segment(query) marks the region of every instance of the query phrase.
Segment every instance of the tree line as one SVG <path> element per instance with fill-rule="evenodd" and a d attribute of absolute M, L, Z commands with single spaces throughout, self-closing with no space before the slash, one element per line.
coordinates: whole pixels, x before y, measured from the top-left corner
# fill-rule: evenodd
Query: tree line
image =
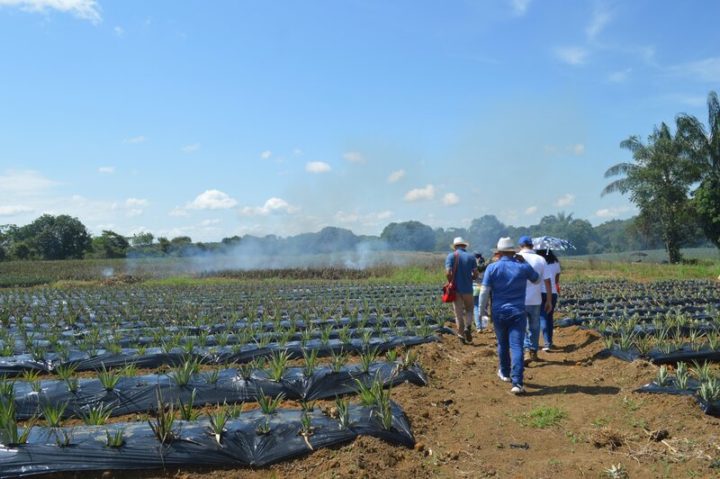
<path fill-rule="evenodd" d="M 219 242 L 194 242 L 187 235 L 172 238 L 156 237 L 150 232 L 139 233 L 127 238 L 108 229 L 93 237 L 79 219 L 66 215 L 43 215 L 31 223 L 20 227 L 13 225 L 0 226 L 0 260 L 53 260 L 89 258 L 184 257 L 215 253 L 274 254 L 283 255 L 326 254 L 358 250 L 371 251 L 395 250 L 432 252 L 447 251 L 454 237 L 462 236 L 470 242 L 471 249 L 487 255 L 491 252 L 499 237 L 508 236 L 515 238 L 524 235 L 536 236 L 547 235 L 568 239 L 577 247 L 566 254 L 595 254 L 660 248 L 664 244 L 660 229 L 655 225 L 647 225 L 637 219 L 613 220 L 594 227 L 588 221 L 563 212 L 543 217 L 538 224 L 525 227 L 506 225 L 490 214 L 473 220 L 468 228 L 433 228 L 418 221 L 394 222 L 387 225 L 379 236 L 356 235 L 348 229 L 327 227 L 317 232 L 284 237 L 274 235 L 258 236 L 251 235 L 226 237 Z M 682 246 L 701 246 L 709 243 L 700 234 L 686 238 Z"/>

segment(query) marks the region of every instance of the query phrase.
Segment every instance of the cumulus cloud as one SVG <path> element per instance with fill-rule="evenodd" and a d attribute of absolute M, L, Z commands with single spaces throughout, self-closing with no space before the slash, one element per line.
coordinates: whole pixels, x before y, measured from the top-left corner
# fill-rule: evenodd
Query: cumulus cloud
<path fill-rule="evenodd" d="M 555 54 L 558 59 L 563 62 L 568 64 L 577 66 L 583 64 L 586 60 L 589 53 L 587 50 L 581 47 L 561 47 L 555 49 Z"/>
<path fill-rule="evenodd" d="M 201 226 L 207 227 L 208 226 L 216 225 L 221 223 L 221 220 L 219 219 L 206 219 L 200 222 Z"/>
<path fill-rule="evenodd" d="M 113 166 L 104 166 L 98 168 L 98 172 L 102 174 L 111 174 L 115 173 L 115 167 Z"/>
<path fill-rule="evenodd" d="M 241 208 L 239 212 L 241 216 L 266 216 L 271 214 L 282 213 L 291 214 L 296 212 L 300 209 L 288 203 L 288 202 L 280 198 L 272 197 L 265 202 L 263 206 L 255 207 L 246 206 Z"/>
<path fill-rule="evenodd" d="M 128 138 L 124 140 L 124 143 L 135 144 L 137 144 L 142 143 L 146 141 L 145 137 L 141 135 L 133 137 L 129 138 Z"/>
<path fill-rule="evenodd" d="M 194 209 L 198 210 L 207 209 L 215 210 L 216 209 L 227 209 L 232 208 L 237 205 L 237 201 L 224 192 L 215 189 L 211 189 L 204 192 L 196 197 L 192 202 L 187 205 L 186 209 Z"/>
<path fill-rule="evenodd" d="M 4 174 L 0 175 L 0 193 L 12 195 L 34 195 L 39 194 L 58 184 L 58 182 L 48 179 L 36 171 L 30 170 L 6 170 Z"/>
<path fill-rule="evenodd" d="M 147 206 L 149 202 L 145 199 L 132 198 L 128 198 L 125 202 L 125 206 L 132 208 L 143 208 Z"/>
<path fill-rule="evenodd" d="M 555 204 L 559 207 L 572 206 L 570 205 L 574 204 L 575 199 L 575 195 L 570 193 L 566 193 L 557 199 Z"/>
<path fill-rule="evenodd" d="M 306 171 L 314 174 L 323 173 L 331 171 L 330 165 L 324 162 L 318 161 L 314 161 L 312 162 L 308 162 L 305 166 Z"/>
<path fill-rule="evenodd" d="M 435 189 L 432 184 L 428 184 L 423 188 L 416 188 L 411 190 L 406 193 L 404 197 L 405 201 L 411 202 L 423 200 L 430 200 L 434 198 L 435 194 Z"/>
<path fill-rule="evenodd" d="M 13 216 L 24 213 L 28 213 L 34 211 L 32 207 L 20 205 L 6 205 L 4 206 L 0 206 L 0 216 Z"/>
<path fill-rule="evenodd" d="M 527 215 L 531 215 L 535 214 L 538 210 L 538 207 L 536 206 L 531 206 L 525 209 L 525 214 Z"/>
<path fill-rule="evenodd" d="M 201 146 L 199 143 L 193 143 L 195 144 L 190 144 L 182 147 L 181 150 L 186 153 L 193 153 L 199 150 Z"/>
<path fill-rule="evenodd" d="M 261 153 L 260 155 L 261 159 L 266 160 L 272 157 L 272 153 L 270 150 L 266 150 L 262 152 Z"/>
<path fill-rule="evenodd" d="M 406 174 L 405 170 L 401 169 L 399 170 L 393 171 L 388 177 L 387 179 L 388 183 L 395 183 L 404 177 Z"/>
<path fill-rule="evenodd" d="M 0 0 L 0 7 L 8 6 L 11 7 L 18 7 L 26 11 L 44 13 L 53 10 L 65 13 L 69 13 L 78 18 L 89 21 L 94 24 L 99 24 L 102 20 L 100 13 L 100 8 L 96 0 Z"/>
<path fill-rule="evenodd" d="M 355 163 L 362 164 L 366 162 L 365 158 L 364 157 L 361 153 L 357 152 L 347 152 L 343 154 L 343 158 L 347 161 L 351 163 Z"/>
<path fill-rule="evenodd" d="M 516 15 L 520 16 L 524 15 L 527 11 L 530 4 L 532 0 L 510 0 L 510 5 L 513 11 Z"/>
<path fill-rule="evenodd" d="M 342 211 L 342 210 L 335 213 L 334 217 L 335 221 L 341 224 L 359 224 L 366 226 L 376 225 L 385 220 L 389 219 L 393 215 L 392 211 L 388 210 L 377 212 L 373 212 L 365 214 L 362 214 L 356 211 L 350 212 Z"/>
<path fill-rule="evenodd" d="M 585 147 L 584 144 L 582 144 L 578 143 L 578 144 L 571 145 L 568 147 L 568 151 L 569 151 L 573 154 L 579 156 L 583 155 L 585 151 Z"/>
<path fill-rule="evenodd" d="M 460 201 L 460 199 L 458 195 L 454 193 L 450 192 L 445 194 L 442 199 L 442 203 L 447 206 L 457 205 Z"/>
<path fill-rule="evenodd" d="M 596 211 L 595 214 L 598 217 L 606 219 L 610 219 L 615 218 L 624 214 L 632 210 L 631 206 L 621 206 L 619 207 L 604 208 Z"/>

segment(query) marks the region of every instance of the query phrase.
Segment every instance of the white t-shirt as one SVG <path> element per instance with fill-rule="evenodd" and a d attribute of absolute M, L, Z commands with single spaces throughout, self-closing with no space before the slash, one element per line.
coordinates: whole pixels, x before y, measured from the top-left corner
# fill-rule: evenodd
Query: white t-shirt
<path fill-rule="evenodd" d="M 547 263 L 546 269 L 550 275 L 551 285 L 551 289 L 553 294 L 557 294 L 556 275 L 561 273 L 560 263 L 556 261 L 555 263 Z M 542 288 L 541 286 L 542 293 L 546 293 L 546 290 L 544 282 L 542 282 Z"/>
<path fill-rule="evenodd" d="M 542 285 L 545 279 L 550 279 L 549 272 L 547 266 L 546 260 L 532 250 L 521 250 L 519 253 L 525 260 L 538 274 L 540 278 L 540 282 L 536 284 L 527 281 L 526 290 L 526 295 L 525 304 L 529 306 L 532 305 L 542 305 Z"/>

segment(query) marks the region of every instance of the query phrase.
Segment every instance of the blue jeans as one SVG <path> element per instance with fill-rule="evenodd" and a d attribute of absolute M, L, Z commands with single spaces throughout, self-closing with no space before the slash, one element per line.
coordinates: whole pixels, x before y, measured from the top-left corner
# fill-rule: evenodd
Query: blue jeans
<path fill-rule="evenodd" d="M 538 347 L 540 331 L 540 315 L 542 307 L 541 305 L 526 305 L 527 327 L 527 331 L 524 343 L 525 348 L 533 351 L 537 351 Z"/>
<path fill-rule="evenodd" d="M 545 346 L 551 346 L 553 337 L 553 320 L 554 312 L 557 302 L 558 298 L 557 294 L 553 293 L 551 298 L 553 309 L 550 313 L 545 313 L 544 308 L 541 311 L 540 320 L 540 324 L 544 340 Z M 542 299 L 544 305 L 547 295 L 546 293 L 542 293 Z"/>
<path fill-rule="evenodd" d="M 523 372 L 524 368 L 523 355 L 523 342 L 525 338 L 526 320 L 525 314 L 521 314 L 502 319 L 498 318 L 499 315 L 493 313 L 493 322 L 498 345 L 497 349 L 500 365 L 500 371 L 503 376 L 510 376 L 513 385 L 523 385 Z"/>

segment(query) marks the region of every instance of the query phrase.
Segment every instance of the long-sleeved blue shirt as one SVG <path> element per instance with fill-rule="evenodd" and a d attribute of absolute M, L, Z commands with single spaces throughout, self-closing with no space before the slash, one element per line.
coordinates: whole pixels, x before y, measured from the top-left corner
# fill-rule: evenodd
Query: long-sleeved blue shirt
<path fill-rule="evenodd" d="M 474 255 L 467 252 L 463 248 L 459 248 L 454 252 L 449 254 L 446 259 L 445 266 L 447 270 L 452 271 L 455 260 L 455 253 L 458 253 L 458 263 L 457 268 L 453 282 L 455 283 L 456 289 L 457 292 L 463 294 L 472 294 L 473 290 L 472 281 L 472 277 L 477 268 L 477 262 Z"/>
<path fill-rule="evenodd" d="M 538 273 L 527 263 L 518 262 L 507 256 L 503 256 L 497 261 L 488 265 L 483 278 L 482 285 L 491 288 L 492 306 L 493 316 L 498 319 L 509 318 L 525 312 L 525 301 L 526 281 L 536 282 L 539 277 Z"/>

